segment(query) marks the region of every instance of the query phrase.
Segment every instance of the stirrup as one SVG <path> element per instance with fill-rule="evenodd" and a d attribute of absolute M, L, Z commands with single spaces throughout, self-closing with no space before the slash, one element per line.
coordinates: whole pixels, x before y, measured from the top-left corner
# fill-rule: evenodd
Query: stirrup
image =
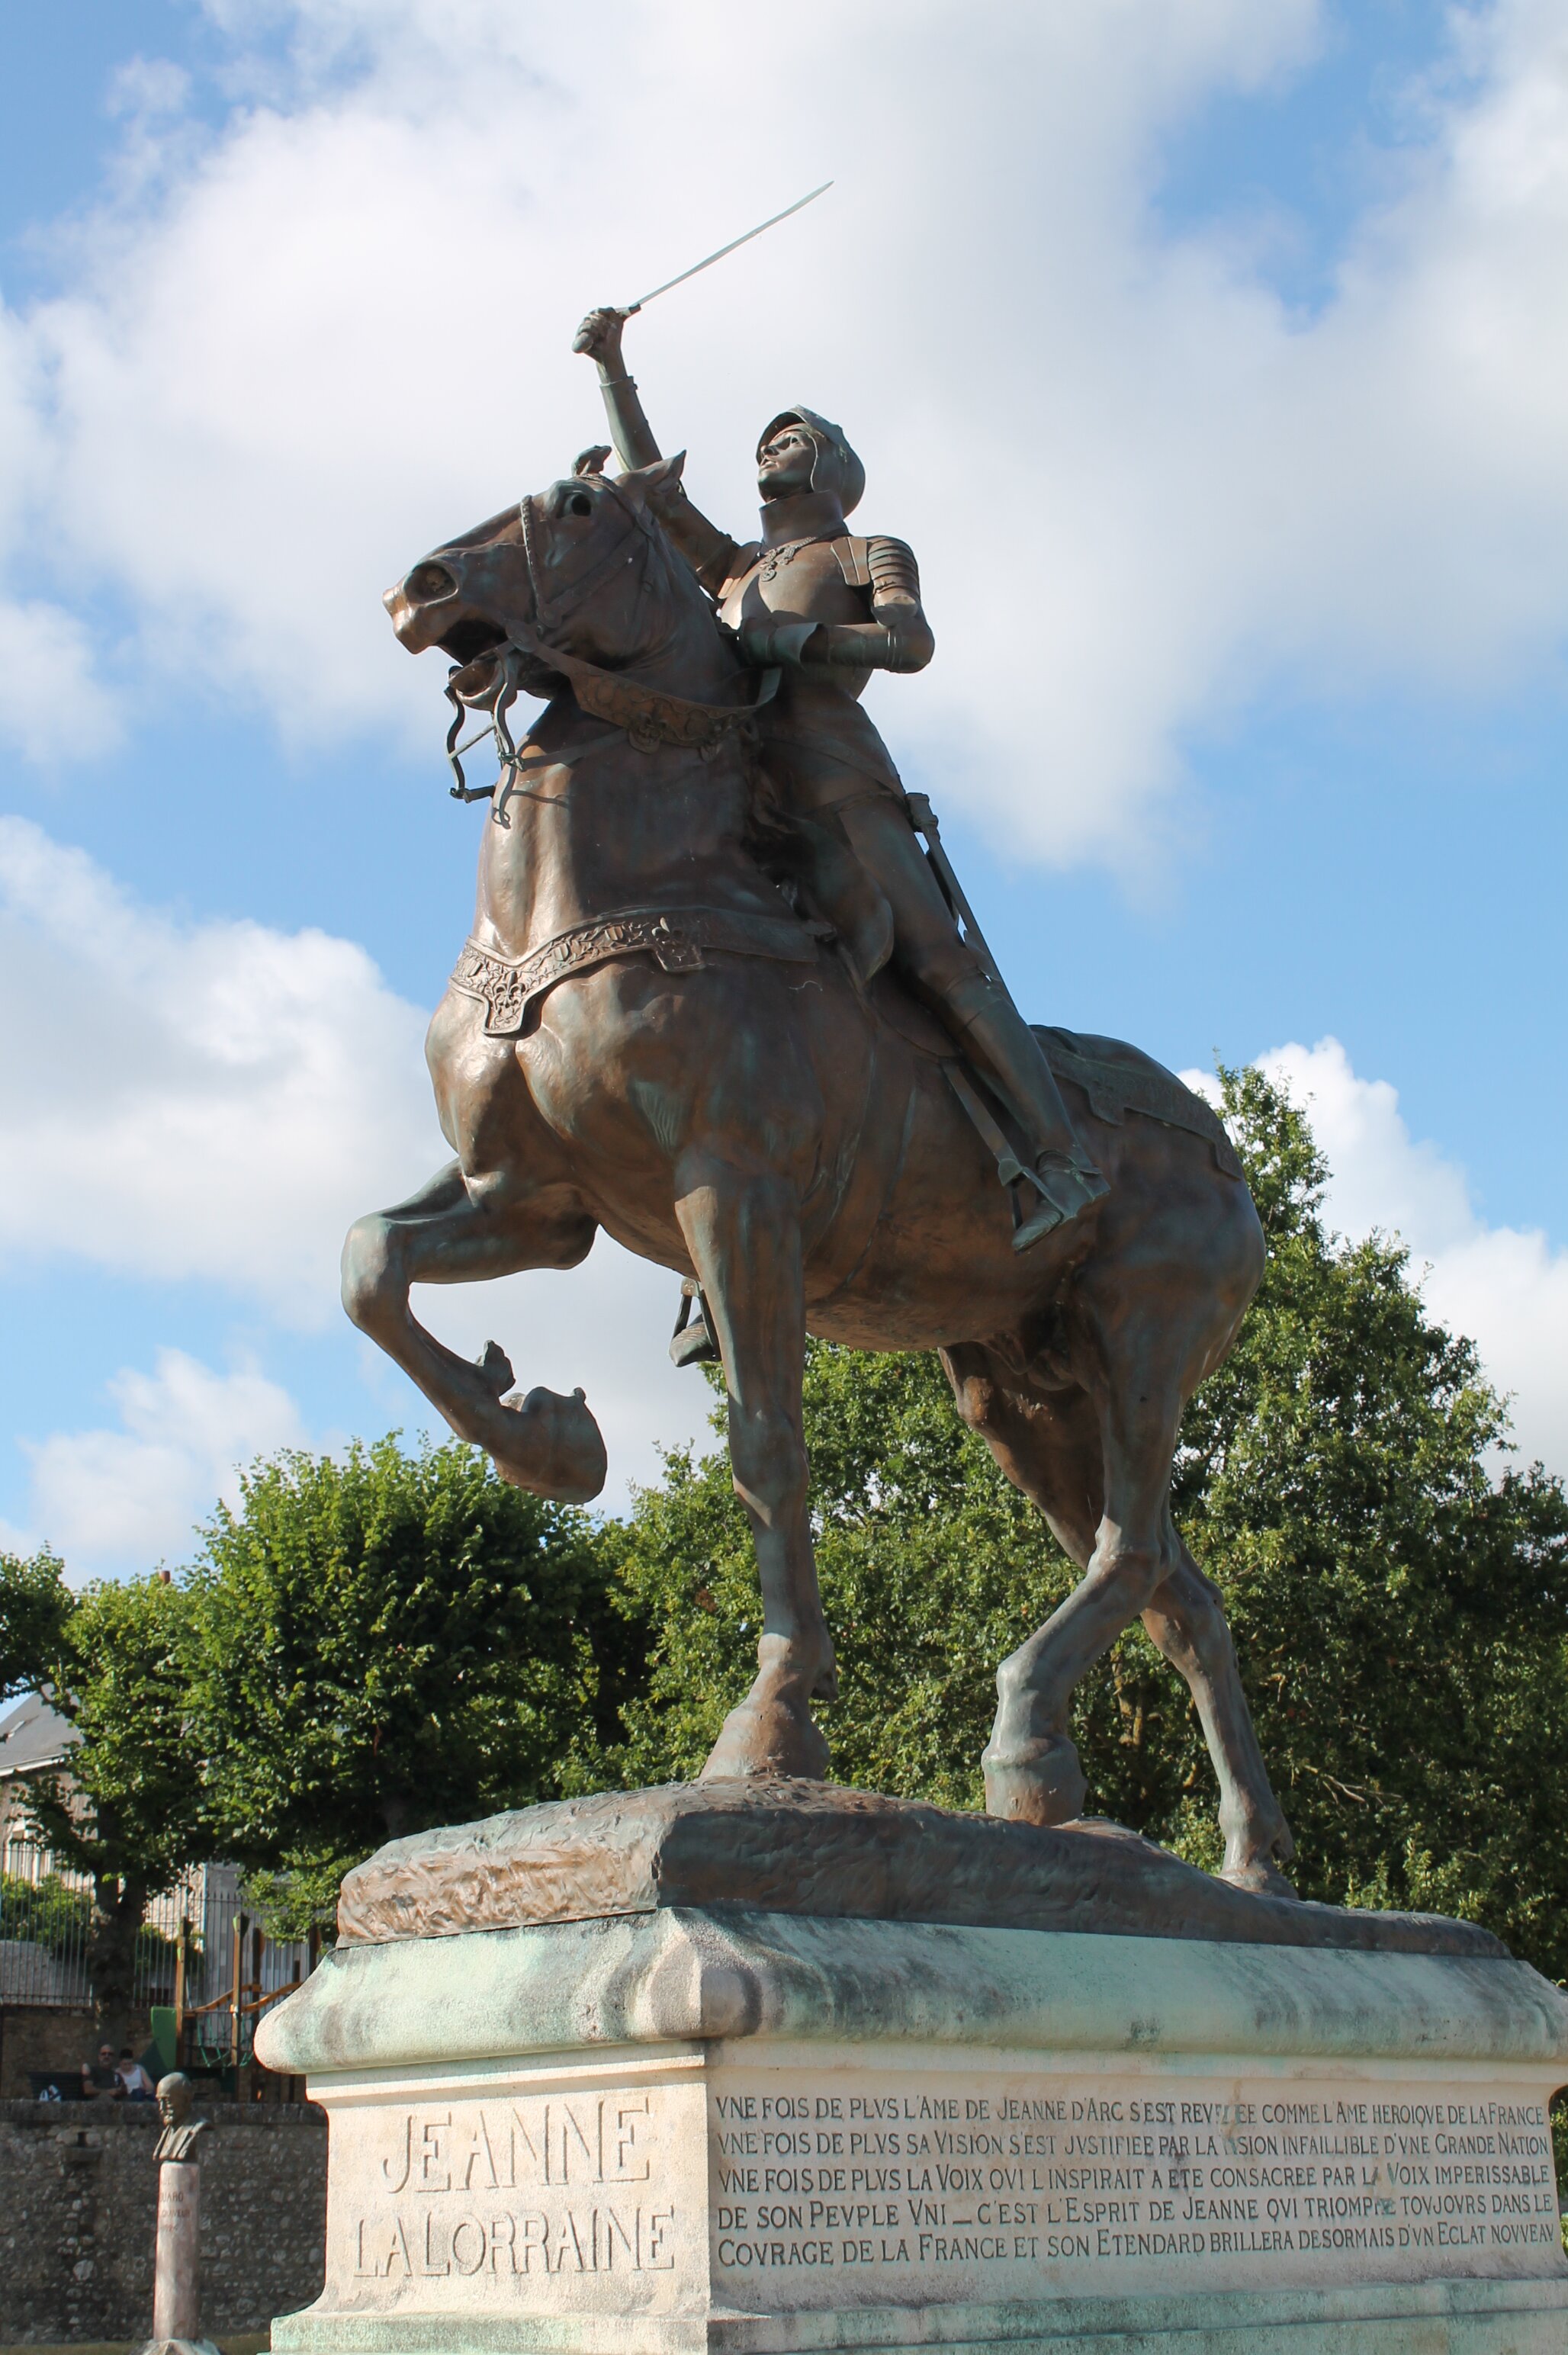
<path fill-rule="evenodd" d="M 669 1356 L 673 1364 L 680 1369 L 692 1364 L 719 1361 L 720 1353 L 713 1341 L 706 1317 L 706 1305 L 699 1284 L 690 1280 L 682 1280 L 680 1305 L 669 1346 Z"/>
<path fill-rule="evenodd" d="M 1072 1221 L 1110 1193 L 1110 1187 L 1101 1173 L 1090 1164 L 1071 1161 L 1063 1154 L 1042 1155 L 1036 1168 L 1024 1173 L 1040 1196 L 1035 1210 L 1019 1223 L 1013 1237 L 1013 1250 L 1019 1253 Z"/>

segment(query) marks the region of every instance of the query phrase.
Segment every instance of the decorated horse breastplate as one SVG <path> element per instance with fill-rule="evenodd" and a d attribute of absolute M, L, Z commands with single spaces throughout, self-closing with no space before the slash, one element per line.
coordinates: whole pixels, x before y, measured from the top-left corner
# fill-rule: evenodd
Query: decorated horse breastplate
<path fill-rule="evenodd" d="M 698 908 L 682 910 L 633 909 L 617 911 L 571 928 L 514 959 L 470 938 L 451 977 L 451 987 L 485 1005 L 485 1033 L 493 1037 L 517 1035 L 526 1027 L 533 1004 L 556 983 L 618 957 L 646 954 L 666 972 L 683 973 L 699 969 L 712 953 L 757 956 L 794 963 L 814 962 L 818 953 L 815 938 L 795 918 L 743 911 Z"/>

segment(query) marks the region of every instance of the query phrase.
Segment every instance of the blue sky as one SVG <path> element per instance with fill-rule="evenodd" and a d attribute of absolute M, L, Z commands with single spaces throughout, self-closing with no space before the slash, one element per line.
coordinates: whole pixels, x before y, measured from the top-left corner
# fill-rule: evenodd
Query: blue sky
<path fill-rule="evenodd" d="M 578 312 L 673 270 L 831 172 L 830 198 L 636 322 L 634 367 L 699 499 L 739 529 L 756 424 L 786 399 L 841 414 L 869 466 L 864 519 L 915 544 L 939 643 L 931 673 L 873 690 L 908 781 L 925 789 L 1029 1014 L 1134 1039 L 1179 1070 L 1278 1050 L 1336 1161 L 1335 1216 L 1405 1233 L 1440 1314 L 1476 1334 L 1531 1451 L 1568 1470 L 1562 951 L 1568 359 L 1568 37 L 1552 7 L 1089 0 L 976 19 L 948 5 L 792 11 L 787 43 L 736 9 L 349 0 L 62 0 L 0 8 L 0 986 L 16 1067 L 0 1157 L 0 1241 L 13 1345 L 0 1371 L 0 1517 L 17 1543 L 50 1536 L 83 1572 L 186 1555 L 191 1523 L 256 1449 L 422 1423 L 423 1403 L 341 1320 L 331 1274 L 347 1217 L 404 1191 L 441 1158 L 418 1047 L 466 926 L 479 818 L 444 796 L 441 678 L 392 643 L 378 591 L 423 548 L 555 473 L 599 428 L 592 377 L 566 349 Z M 440 1299 L 442 1329 L 476 1348 L 494 1330 L 527 1380 L 584 1381 L 611 1437 L 613 1493 L 702 1422 L 707 1399 L 662 1363 L 672 1284 L 600 1246 L 583 1272 Z M 711 135 L 751 171 L 703 163 Z"/>

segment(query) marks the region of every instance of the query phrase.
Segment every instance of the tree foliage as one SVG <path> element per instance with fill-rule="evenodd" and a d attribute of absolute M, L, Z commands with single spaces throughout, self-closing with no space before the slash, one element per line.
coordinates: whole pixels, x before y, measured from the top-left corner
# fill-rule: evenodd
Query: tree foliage
<path fill-rule="evenodd" d="M 1269 1268 L 1232 1359 L 1195 1398 L 1183 1427 L 1172 1501 L 1189 1543 L 1223 1589 L 1266 1760 L 1300 1844 L 1296 1877 L 1304 1893 L 1335 1902 L 1435 1907 L 1483 1920 L 1552 1976 L 1568 1975 L 1568 1862 L 1554 1834 L 1568 1799 L 1568 1513 L 1561 1485 L 1536 1468 L 1499 1468 L 1507 1417 L 1467 1344 L 1432 1321 L 1397 1242 L 1344 1243 L 1323 1224 L 1324 1168 L 1303 1114 L 1257 1071 L 1222 1074 L 1226 1114 L 1269 1236 Z M 937 1361 L 812 1348 L 805 1412 L 824 1593 L 839 1654 L 843 1695 L 822 1717 L 842 1778 L 969 1807 L 982 1803 L 978 1762 L 993 1708 L 995 1665 L 1061 1601 L 1076 1576 L 1034 1512 L 957 1421 Z M 624 1525 L 606 1530 L 626 1620 L 647 1655 L 610 1768 L 627 1783 L 692 1774 L 752 1671 L 758 1604 L 750 1540 L 721 1455 L 675 1454 Z M 1186 1689 L 1136 1626 L 1079 1689 L 1073 1723 L 1096 1807 L 1211 1866 L 1219 1860 L 1212 1777 Z"/>
<path fill-rule="evenodd" d="M 340 1872 L 389 1838 L 557 1795 L 584 1773 L 614 1711 L 616 1619 L 601 1643 L 604 1574 L 591 1522 L 502 1483 L 478 1452 L 454 1444 L 407 1455 L 392 1435 L 372 1445 L 352 1444 L 342 1459 L 290 1452 L 251 1471 L 238 1511 L 219 1508 L 192 1575 L 190 1703 L 205 1762 L 204 1805 L 216 1849 L 252 1869 L 251 1890 L 275 1928 L 285 1931 L 329 1906 Z"/>
<path fill-rule="evenodd" d="M 207 1850 L 197 1767 L 188 1729 L 187 1651 L 189 1597 L 187 1590 L 156 1573 L 140 1580 L 97 1582 L 65 1597 L 54 1641 L 43 1656 L 43 1683 L 79 1736 L 65 1769 L 29 1783 L 24 1801 L 34 1828 L 63 1866 L 91 1877 L 92 1903 L 88 1960 L 99 2009 L 118 2040 L 132 2007 L 136 1944 L 148 1898 L 169 1886 Z"/>
<path fill-rule="evenodd" d="M 47 1548 L 28 1559 L 0 1551 L 0 1700 L 37 1687 L 46 1679 L 69 1609 L 70 1595 L 63 1583 L 63 1562 Z"/>

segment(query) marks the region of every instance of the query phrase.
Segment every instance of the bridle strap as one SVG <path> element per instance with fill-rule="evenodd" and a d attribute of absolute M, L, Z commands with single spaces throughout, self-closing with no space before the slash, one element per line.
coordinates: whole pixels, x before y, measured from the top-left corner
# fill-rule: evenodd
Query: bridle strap
<path fill-rule="evenodd" d="M 518 502 L 522 542 L 535 624 L 557 627 L 583 603 L 587 597 L 621 558 L 626 543 L 639 529 L 651 547 L 652 538 L 642 519 L 612 484 L 599 477 L 602 490 L 614 500 L 625 521 L 622 531 L 608 550 L 577 581 L 568 583 L 560 594 L 550 598 L 544 593 L 534 540 L 533 527 L 537 505 L 537 495 L 525 495 Z"/>
<path fill-rule="evenodd" d="M 539 662 L 567 680 L 581 710 L 625 732 L 634 747 L 647 753 L 666 745 L 685 748 L 710 759 L 774 698 L 782 676 L 777 666 L 763 671 L 754 698 L 738 706 L 710 705 L 651 687 L 553 646 L 540 634 L 547 611 L 554 628 L 577 609 L 622 555 L 629 537 L 640 529 L 650 547 L 657 546 L 646 524 L 611 483 L 602 481 L 602 489 L 616 500 L 627 522 L 613 546 L 560 599 L 542 597 L 533 535 L 533 496 L 519 500 L 522 538 L 533 618 L 513 625 L 510 636 L 492 652 L 499 672 L 494 690 L 486 690 L 503 773 L 517 768 L 519 758 L 507 719 L 519 691 L 524 661 Z M 471 709 L 450 681 L 446 691 L 456 714 L 446 739 L 446 753 L 456 777 L 452 797 L 465 800 L 488 798 L 496 788 L 467 788 L 456 746 L 465 711 Z"/>
<path fill-rule="evenodd" d="M 754 703 L 734 709 L 703 704 L 648 687 L 550 645 L 541 634 L 547 626 L 553 631 L 581 604 L 622 558 L 627 540 L 639 532 L 648 551 L 657 553 L 663 543 L 642 513 L 612 481 L 595 477 L 600 493 L 613 500 L 624 517 L 624 528 L 609 549 L 559 597 L 548 598 L 542 589 L 533 530 L 538 497 L 531 494 L 518 502 L 532 612 L 528 623 L 514 628 L 509 643 L 568 677 L 581 709 L 625 730 L 641 750 L 659 743 L 701 750 L 714 746 L 776 693 L 778 674 L 766 673 Z"/>
<path fill-rule="evenodd" d="M 624 730 L 636 749 L 649 751 L 660 746 L 677 746 L 707 752 L 715 751 L 774 698 L 782 674 L 776 666 L 763 673 L 755 698 L 741 705 L 712 705 L 656 689 L 549 645 L 529 633 L 516 632 L 502 654 L 531 655 L 567 677 L 579 706 L 589 714 Z M 503 750 L 504 762 L 510 763 L 515 756 L 507 736 Z M 507 709 L 515 697 L 516 688 L 507 698 Z"/>
<path fill-rule="evenodd" d="M 493 653 L 501 669 L 491 713 L 502 772 L 517 769 L 522 759 L 506 721 L 519 688 L 518 668 L 523 658 L 540 660 L 567 678 L 579 708 L 624 732 L 635 749 L 648 753 L 663 747 L 682 747 L 710 760 L 728 740 L 738 737 L 775 696 L 783 675 L 776 666 L 763 672 L 754 698 L 739 706 L 715 706 L 675 696 L 551 648 L 529 633 L 518 632 Z M 469 709 L 450 682 L 446 691 L 456 713 L 446 738 L 446 754 L 456 779 L 451 797 L 466 801 L 492 797 L 496 787 L 468 788 L 457 749 L 457 738 Z"/>

